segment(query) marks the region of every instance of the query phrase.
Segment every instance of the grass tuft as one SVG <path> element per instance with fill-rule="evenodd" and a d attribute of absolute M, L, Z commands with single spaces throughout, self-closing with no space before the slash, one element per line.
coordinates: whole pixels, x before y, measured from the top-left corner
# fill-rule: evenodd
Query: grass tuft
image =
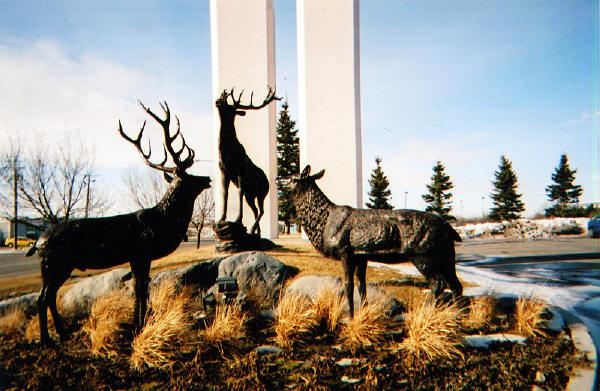
<path fill-rule="evenodd" d="M 390 319 L 385 314 L 385 299 L 381 294 L 372 298 L 364 305 L 359 306 L 355 311 L 354 317 L 348 320 L 343 326 L 340 332 L 340 336 L 345 343 L 353 350 L 357 348 L 372 345 L 382 341 Z"/>
<path fill-rule="evenodd" d="M 85 321 L 82 329 L 89 339 L 91 352 L 96 356 L 111 357 L 115 356 L 118 350 L 121 337 L 124 330 L 123 325 L 131 322 L 131 318 L 133 313 L 134 301 L 133 297 L 129 296 L 122 288 L 111 292 L 97 299 L 91 306 L 89 318 Z"/>
<path fill-rule="evenodd" d="M 545 320 L 542 316 L 546 309 L 546 305 L 543 300 L 530 296 L 528 297 L 521 297 L 516 301 L 515 318 L 516 322 L 515 329 L 518 334 L 529 337 L 537 335 L 542 336 L 546 336 L 546 333 L 541 330 Z"/>
<path fill-rule="evenodd" d="M 303 295 L 297 292 L 286 292 L 280 298 L 276 311 L 275 331 L 277 335 L 275 339 L 278 344 L 285 347 L 289 347 L 295 342 L 300 341 L 302 337 L 310 333 L 316 325 L 315 318 L 315 311 L 310 300 Z"/>
<path fill-rule="evenodd" d="M 480 296 L 472 298 L 470 303 L 468 315 L 463 320 L 463 325 L 472 329 L 481 329 L 488 326 L 494 314 L 496 303 L 496 298 L 491 294 L 484 294 Z"/>
<path fill-rule="evenodd" d="M 408 361 L 413 363 L 424 358 L 429 359 L 442 358 L 465 357 L 460 348 L 460 327 L 459 318 L 461 310 L 456 303 L 437 305 L 435 300 L 423 300 L 419 302 L 415 301 L 410 307 L 405 319 L 406 337 L 400 344 L 400 349 L 406 352 Z"/>
<path fill-rule="evenodd" d="M 328 287 L 321 290 L 312 300 L 312 304 L 315 314 L 316 323 L 322 325 L 328 332 L 334 332 L 339 326 L 343 316 L 343 309 L 345 302 L 345 297 L 340 294 L 341 289 L 336 289 L 332 287 Z"/>
<path fill-rule="evenodd" d="M 241 310 L 240 305 L 236 304 L 217 306 L 214 318 L 212 322 L 201 334 L 202 339 L 209 343 L 218 344 L 242 338 L 245 335 L 243 329 L 245 317 Z"/>
<path fill-rule="evenodd" d="M 183 345 L 191 327 L 191 308 L 192 299 L 190 291 L 185 289 L 176 294 L 176 282 L 172 279 L 165 279 L 151 292 L 150 299 L 152 305 L 151 312 L 146 320 L 145 326 L 134 339 L 132 345 L 132 354 L 130 359 L 132 367 L 137 370 L 141 370 L 144 366 L 161 369 L 166 369 L 174 365 L 176 353 Z"/>
<path fill-rule="evenodd" d="M 15 333 L 25 328 L 27 322 L 25 313 L 21 308 L 14 307 L 7 310 L 5 314 L 0 318 L 0 333 L 6 334 L 10 334 Z"/>

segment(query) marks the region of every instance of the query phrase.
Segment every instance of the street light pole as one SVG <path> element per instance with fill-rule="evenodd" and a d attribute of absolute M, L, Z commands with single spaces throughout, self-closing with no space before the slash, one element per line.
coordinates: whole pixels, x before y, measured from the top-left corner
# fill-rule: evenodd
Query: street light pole
<path fill-rule="evenodd" d="M 482 218 L 485 218 L 484 205 L 484 198 L 486 197 L 482 196 L 481 201 L 482 199 L 481 203 L 482 211 Z"/>
<path fill-rule="evenodd" d="M 406 190 L 405 193 L 405 202 L 404 209 L 407 209 L 407 196 L 408 192 Z"/>

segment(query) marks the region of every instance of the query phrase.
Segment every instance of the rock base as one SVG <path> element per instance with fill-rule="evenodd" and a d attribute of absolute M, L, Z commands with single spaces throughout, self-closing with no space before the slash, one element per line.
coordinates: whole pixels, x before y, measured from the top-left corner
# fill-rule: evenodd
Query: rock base
<path fill-rule="evenodd" d="M 217 242 L 216 247 L 217 252 L 226 252 L 233 253 L 247 251 L 263 251 L 273 249 L 276 245 L 271 241 L 254 234 L 247 234 L 247 228 L 240 223 L 224 221 L 225 222 L 217 222 L 213 227 L 213 228 Z"/>

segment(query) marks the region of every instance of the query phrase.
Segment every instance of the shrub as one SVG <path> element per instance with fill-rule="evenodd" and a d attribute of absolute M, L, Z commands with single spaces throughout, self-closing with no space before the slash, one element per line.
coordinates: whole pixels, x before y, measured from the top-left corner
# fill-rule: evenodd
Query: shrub
<path fill-rule="evenodd" d="M 191 326 L 191 306 L 192 300 L 190 290 L 184 290 L 177 294 L 176 283 L 173 279 L 165 279 L 150 294 L 151 310 L 144 327 L 134 339 L 132 345 L 132 354 L 130 360 L 133 368 L 138 370 L 145 366 L 163 369 L 171 367 L 175 361 L 175 355 L 185 342 L 185 336 L 189 334 Z"/>
<path fill-rule="evenodd" d="M 516 323 L 515 326 L 516 332 L 524 336 L 533 336 L 537 335 L 544 336 L 546 335 L 541 329 L 545 320 L 542 316 L 546 308 L 545 303 L 540 299 L 529 296 L 519 298 L 516 303 L 515 318 Z"/>
<path fill-rule="evenodd" d="M 349 346 L 353 350 L 357 348 L 374 344 L 382 341 L 388 324 L 389 318 L 385 315 L 384 296 L 377 296 L 370 299 L 369 302 L 359 307 L 355 312 L 354 317 L 350 319 L 344 325 L 341 331 L 340 336 Z"/>
<path fill-rule="evenodd" d="M 130 322 L 133 311 L 134 303 L 134 299 L 126 293 L 122 288 L 111 292 L 106 295 L 99 298 L 92 304 L 89 317 L 83 326 L 84 333 L 89 337 L 91 352 L 98 356 L 114 356 L 118 349 L 122 334 L 124 330 L 123 325 Z"/>
<path fill-rule="evenodd" d="M 202 333 L 203 338 L 206 342 L 221 344 L 219 343 L 230 341 L 241 338 L 244 336 L 243 326 L 245 321 L 245 316 L 242 312 L 240 306 L 236 304 L 217 306 L 213 321 Z"/>
<path fill-rule="evenodd" d="M 328 287 L 321 290 L 312 300 L 312 304 L 315 314 L 315 320 L 317 324 L 321 324 L 327 331 L 334 332 L 338 327 L 343 315 L 343 308 L 345 301 L 345 297 L 340 294 L 341 289 L 337 289 L 332 287 Z"/>
<path fill-rule="evenodd" d="M 463 320 L 463 325 L 473 329 L 480 329 L 488 326 L 494 314 L 496 302 L 496 298 L 490 294 L 485 294 L 471 299 L 468 315 Z"/>
<path fill-rule="evenodd" d="M 461 343 L 459 318 L 461 310 L 456 303 L 437 305 L 434 300 L 423 300 L 410 306 L 405 319 L 406 337 L 400 344 L 400 349 L 406 352 L 408 361 L 413 362 L 423 358 L 432 359 L 440 357 L 450 358 L 464 356 L 459 347 Z"/>
<path fill-rule="evenodd" d="M 5 314 L 0 318 L 0 333 L 9 334 L 17 332 L 25 328 L 26 326 L 26 318 L 25 314 L 23 310 L 16 307 L 14 307 L 7 310 Z"/>
<path fill-rule="evenodd" d="M 303 295 L 297 292 L 285 292 L 280 298 L 276 311 L 276 321 L 275 323 L 276 341 L 280 346 L 289 347 L 295 342 L 300 341 L 302 337 L 310 333 L 316 325 L 315 320 L 315 311 L 310 300 Z"/>

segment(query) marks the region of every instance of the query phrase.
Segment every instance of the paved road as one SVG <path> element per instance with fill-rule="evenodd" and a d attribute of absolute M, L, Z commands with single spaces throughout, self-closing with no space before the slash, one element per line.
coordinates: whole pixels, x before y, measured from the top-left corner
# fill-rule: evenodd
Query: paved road
<path fill-rule="evenodd" d="M 0 279 L 10 277 L 15 277 L 32 274 L 40 272 L 40 259 L 37 254 L 31 257 L 25 257 L 25 253 L 29 248 L 25 248 L 16 250 L 5 248 L 0 248 Z M 182 242 L 178 249 L 176 251 L 195 248 L 197 242 L 193 242 Z M 209 244 L 215 242 L 212 240 L 201 240 L 201 245 Z"/>

